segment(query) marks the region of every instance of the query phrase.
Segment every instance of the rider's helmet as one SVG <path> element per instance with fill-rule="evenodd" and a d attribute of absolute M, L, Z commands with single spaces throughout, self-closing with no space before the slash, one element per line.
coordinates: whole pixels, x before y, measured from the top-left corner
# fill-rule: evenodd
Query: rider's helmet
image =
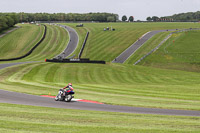
<path fill-rule="evenodd" d="M 68 86 L 72 86 L 72 83 L 69 83 Z"/>

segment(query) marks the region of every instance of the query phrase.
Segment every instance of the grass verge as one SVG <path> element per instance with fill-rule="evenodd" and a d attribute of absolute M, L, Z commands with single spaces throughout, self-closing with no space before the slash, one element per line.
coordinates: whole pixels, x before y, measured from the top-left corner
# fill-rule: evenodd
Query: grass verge
<path fill-rule="evenodd" d="M 150 55 L 141 62 L 140 65 L 150 66 L 159 68 L 174 69 L 186 71 L 200 72 L 200 64 L 199 66 L 200 58 L 200 54 L 199 52 L 200 48 L 199 46 L 200 42 L 198 38 L 200 34 L 200 31 L 190 31 L 188 32 L 183 32 L 174 34 L 155 52 Z"/>
<path fill-rule="evenodd" d="M 43 61 L 46 59 L 50 59 L 56 56 L 62 52 L 67 46 L 69 38 L 69 36 L 66 30 L 58 26 L 48 25 L 47 23 L 47 32 L 46 37 L 40 45 L 27 57 L 19 60 L 6 62 L 0 62 L 1 64 L 5 63 L 14 62 L 18 62 L 35 61 Z M 21 55 L 16 53 L 12 51 L 9 51 L 9 54 L 17 56 Z M 15 41 L 19 38 L 15 37 L 13 37 L 13 41 L 14 39 Z M 2 56 L 5 55 L 5 52 L 2 52 Z M 9 45 L 7 48 L 9 49 Z M 26 47 L 25 45 L 23 48 L 23 50 L 25 46 Z M 29 48 L 28 50 L 30 50 Z M 21 49 L 22 51 L 22 48 Z"/>
<path fill-rule="evenodd" d="M 20 24 L 17 26 L 21 26 L 22 27 L 17 30 L 16 30 L 5 36 L 0 39 L 0 50 L 1 48 L 0 54 L 0 58 L 3 59 L 12 58 L 21 56 L 25 54 L 42 38 L 44 30 L 44 28 L 43 26 L 39 26 L 27 24 L 24 25 Z"/>
<path fill-rule="evenodd" d="M 1 123 L 0 130 L 2 132 L 43 132 L 41 133 L 50 132 L 57 132 L 59 133 L 64 132 L 83 133 L 94 132 L 100 133 L 105 132 L 114 133 L 121 132 L 119 133 L 136 132 L 177 132 L 200 132 L 200 118 L 198 117 L 171 116 L 153 115 L 132 114 L 124 113 L 117 113 L 94 111 L 88 111 L 65 109 L 61 109 L 42 107 L 27 106 L 23 105 L 19 105 L 0 103 L 0 125 Z"/>
<path fill-rule="evenodd" d="M 134 54 L 125 61 L 125 64 L 132 64 L 132 65 L 141 58 L 147 54 L 153 49 L 163 40 L 164 40 L 164 38 L 170 33 L 168 32 L 164 32 L 160 33 L 156 35 L 151 38 L 138 49 Z"/>

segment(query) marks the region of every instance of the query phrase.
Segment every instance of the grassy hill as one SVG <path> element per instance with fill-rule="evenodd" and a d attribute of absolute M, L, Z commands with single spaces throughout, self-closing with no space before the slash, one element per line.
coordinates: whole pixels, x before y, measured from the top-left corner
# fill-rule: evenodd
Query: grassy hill
<path fill-rule="evenodd" d="M 22 27 L 18 29 L 17 30 L 12 32 L 5 36 L 0 39 L 0 59 L 4 59 L 18 57 L 23 55 L 27 53 L 42 37 L 43 36 L 44 28 L 43 26 L 38 26 L 29 24 L 25 24 L 23 25 L 21 24 L 17 25 Z"/>
<path fill-rule="evenodd" d="M 95 60 L 104 60 L 108 62 L 112 61 L 139 38 L 144 34 L 149 31 L 155 30 L 166 29 L 172 29 L 189 28 L 193 27 L 194 28 L 200 27 L 200 24 L 196 23 L 87 23 L 83 25 L 85 26 L 85 27 L 90 33 L 89 38 L 84 51 L 83 53 L 83 57 L 88 58 Z M 110 27 L 111 29 L 111 26 L 117 30 L 115 31 L 103 31 L 105 27 Z M 73 24 L 74 26 L 77 24 Z"/>
<path fill-rule="evenodd" d="M 151 51 L 153 49 L 164 39 L 165 39 L 166 36 L 170 34 L 170 32 L 161 32 L 163 33 L 159 33 L 154 36 L 151 38 L 136 51 L 135 52 L 134 54 L 127 59 L 127 60 L 123 63 L 132 65 L 136 62 Z"/>
<path fill-rule="evenodd" d="M 68 33 L 65 29 L 58 26 L 50 25 L 47 24 L 47 33 L 46 37 L 43 42 L 39 45 L 31 55 L 26 58 L 20 61 L 43 61 L 48 58 L 49 59 L 54 57 L 58 55 L 66 48 L 69 41 L 69 37 Z"/>
<path fill-rule="evenodd" d="M 0 48 L 3 50 L 0 50 L 0 57 L 3 58 L 7 58 L 18 57 L 21 55 L 23 55 L 31 49 L 40 39 L 40 38 L 37 39 L 33 38 L 37 36 L 42 38 L 43 30 L 45 28 L 33 25 L 25 24 L 26 25 L 22 25 L 22 30 L 21 28 L 7 35 L 1 39 L 0 40 Z M 61 53 L 67 46 L 69 40 L 69 36 L 67 31 L 64 29 L 58 26 L 50 25 L 47 24 L 47 32 L 46 37 L 40 45 L 34 50 L 32 54 L 25 58 L 18 60 L 17 60 L 13 62 L 33 61 L 43 61 L 47 58 L 52 58 Z M 32 30 L 35 28 L 39 30 L 41 28 L 41 32 L 39 35 L 37 30 Z M 7 63 L 5 62 L 0 62 L 1 63 Z M 34 41 L 32 40 L 35 39 Z"/>
<path fill-rule="evenodd" d="M 106 103 L 132 106 L 147 107 L 166 108 L 181 109 L 200 110 L 199 103 L 200 105 L 199 83 L 200 75 L 197 73 L 187 72 L 168 70 L 157 69 L 145 67 L 137 66 L 124 65 L 114 64 L 100 65 L 90 64 L 68 64 L 46 63 L 34 63 L 32 64 L 27 64 L 13 67 L 5 69 L 0 71 L 0 77 L 1 81 L 0 84 L 0 89 L 4 89 L 21 92 L 39 95 L 52 93 L 52 95 L 56 95 L 58 89 L 65 86 L 68 82 L 72 82 L 75 88 L 76 94 L 76 98 L 100 101 Z"/>
<path fill-rule="evenodd" d="M 173 34 L 171 38 L 167 41 L 155 52 L 149 56 L 144 60 L 139 64 L 141 65 L 150 66 L 160 68 L 174 69 L 188 71 L 200 72 L 200 41 L 199 39 L 200 31 L 191 31 L 187 32 L 184 32 Z"/>
<path fill-rule="evenodd" d="M 0 89 L 20 92 L 37 95 L 49 94 L 56 95 L 58 90 L 69 82 L 73 83 L 76 93 L 75 98 L 93 100 L 110 104 L 143 107 L 149 107 L 171 109 L 200 110 L 200 96 L 199 89 L 200 77 L 199 73 L 175 70 L 159 69 L 160 68 L 166 68 L 166 65 L 177 64 L 175 69 L 180 68 L 182 64 L 191 66 L 192 63 L 198 64 L 198 41 L 199 32 L 192 32 L 176 34 L 156 52 L 144 60 L 143 65 L 133 66 L 133 62 L 138 58 L 141 57 L 159 43 L 168 33 L 162 33 L 157 35 L 151 39 L 140 49 L 124 64 L 116 64 L 108 63 L 111 61 L 145 33 L 151 30 L 199 27 L 199 23 L 86 23 L 84 28 L 76 28 L 80 40 L 79 44 L 82 44 L 87 30 L 91 32 L 82 57 L 107 61 L 107 65 L 91 64 L 66 64 L 39 62 L 35 63 L 20 65 L 0 70 Z M 93 111 L 87 111 L 49 108 L 7 104 L 0 103 L 0 132 L 63 132 L 67 131 L 74 132 L 109 132 L 199 132 L 199 117 L 168 116 L 118 113 L 113 113 Z M 51 58 L 60 53 L 66 46 L 69 39 L 67 32 L 63 29 L 57 26 L 47 25 L 47 37 L 37 49 L 28 57 L 16 62 L 29 61 L 42 61 L 46 58 Z M 103 31 L 103 28 L 112 26 L 117 31 Z M 193 46 L 190 45 L 192 49 L 188 49 L 188 43 L 193 40 Z M 79 53 L 80 46 L 74 53 Z M 74 27 L 76 24 L 65 24 Z M 172 40 L 175 40 L 175 44 L 171 45 Z M 187 57 L 193 53 L 191 58 Z M 12 57 L 15 54 L 11 53 Z M 166 55 L 171 57 L 166 58 Z M 168 53 L 165 53 L 167 49 Z"/>
<path fill-rule="evenodd" d="M 179 71 L 164 70 L 138 66 L 114 64 L 107 63 L 106 65 L 88 64 L 65 64 L 43 63 L 34 63 L 32 64 L 27 64 L 1 70 L 1 85 L 0 89 L 5 89 L 34 94 L 38 95 L 51 93 L 52 95 L 56 95 L 58 88 L 65 86 L 68 82 L 72 82 L 77 90 L 77 96 L 84 99 L 95 100 L 111 104 L 116 104 L 133 106 L 165 108 L 186 109 L 199 110 L 198 106 L 199 102 L 198 88 L 199 84 L 199 74 Z M 117 37 L 119 44 L 113 44 L 111 40 L 100 46 L 101 42 L 100 40 L 111 38 L 121 34 L 126 35 L 131 39 L 124 39 L 126 45 L 131 44 L 127 42 L 137 38 L 131 34 L 141 33 L 141 35 L 149 30 L 164 29 L 172 29 L 176 27 L 184 27 L 187 28 L 193 26 L 200 26 L 195 23 L 181 23 L 177 26 L 177 23 L 143 23 L 118 23 L 99 23 L 101 24 L 93 23 L 87 23 L 84 28 L 75 28 L 81 38 L 79 44 L 83 41 L 87 30 L 91 32 L 83 57 L 90 57 L 85 54 L 93 55 L 92 59 L 104 59 L 108 61 L 120 51 L 122 52 L 122 49 L 114 50 L 111 56 L 110 50 L 107 54 L 103 52 L 97 53 L 101 49 L 106 48 L 106 43 L 109 48 L 113 47 L 118 48 L 118 45 L 125 48 L 119 39 L 123 39 L 123 37 Z M 68 41 L 67 32 L 62 28 L 56 26 L 48 25 L 47 37 L 38 48 L 34 51 L 32 55 L 20 61 L 34 61 L 43 60 L 46 58 L 51 58 L 62 51 L 65 48 Z M 132 62 L 133 57 L 138 57 L 142 55 L 153 47 L 169 33 L 161 33 L 151 39 L 134 55 L 128 61 Z M 102 27 L 111 24 L 117 31 L 103 31 Z M 91 46 L 92 49 L 94 45 L 98 45 L 92 50 L 97 52 L 95 55 L 88 51 Z M 76 24 L 66 24 L 75 27 Z M 180 38 L 185 38 L 181 34 Z M 123 98 L 119 101 L 119 96 Z M 16 84 L 19 88 L 16 90 Z M 188 78 L 189 74 L 192 78 Z M 174 36 L 178 36 L 175 33 Z M 177 49 L 179 50 L 180 45 Z"/>

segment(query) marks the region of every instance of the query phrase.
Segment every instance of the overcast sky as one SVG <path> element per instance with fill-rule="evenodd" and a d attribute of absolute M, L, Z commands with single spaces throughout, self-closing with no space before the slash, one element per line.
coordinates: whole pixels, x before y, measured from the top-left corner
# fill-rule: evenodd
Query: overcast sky
<path fill-rule="evenodd" d="M 24 12 L 33 13 L 37 12 L 58 13 L 62 12 L 65 13 L 77 13 L 100 12 L 106 12 L 119 14 L 121 20 L 121 15 L 134 16 L 136 21 L 137 20 L 146 20 L 146 17 L 151 16 L 168 16 L 179 13 L 188 12 L 193 12 L 200 11 L 200 0 L 0 0 L 0 12 Z"/>

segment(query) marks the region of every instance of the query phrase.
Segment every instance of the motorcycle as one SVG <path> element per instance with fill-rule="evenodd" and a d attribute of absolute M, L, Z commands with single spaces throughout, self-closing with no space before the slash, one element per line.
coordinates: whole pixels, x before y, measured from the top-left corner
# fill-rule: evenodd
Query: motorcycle
<path fill-rule="evenodd" d="M 55 97 L 55 101 L 63 101 L 70 102 L 72 99 L 73 98 L 75 97 L 72 95 L 76 93 L 73 91 L 68 91 L 70 92 L 65 91 L 62 89 L 60 89 L 57 96 Z"/>

